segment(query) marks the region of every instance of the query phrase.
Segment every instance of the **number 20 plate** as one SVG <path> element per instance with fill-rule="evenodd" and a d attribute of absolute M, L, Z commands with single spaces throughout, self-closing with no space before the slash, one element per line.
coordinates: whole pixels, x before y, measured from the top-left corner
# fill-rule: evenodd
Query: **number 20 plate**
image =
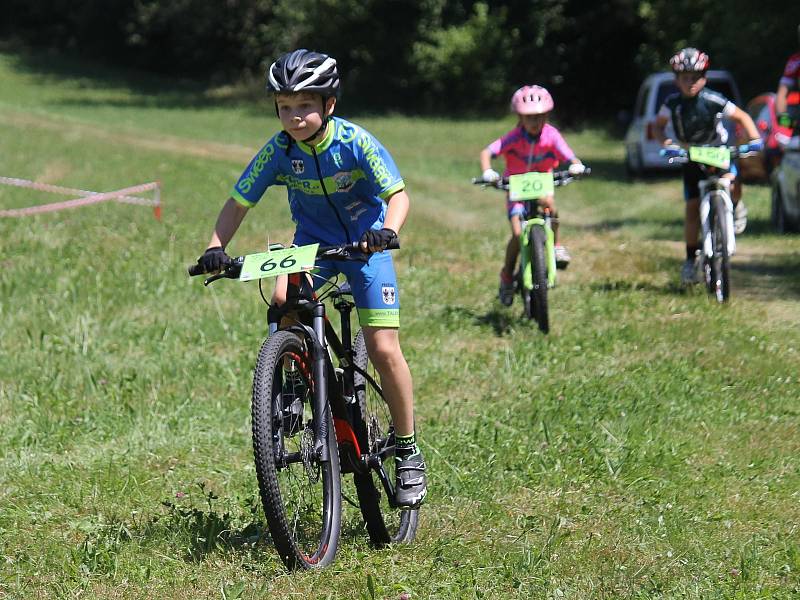
<path fill-rule="evenodd" d="M 554 191 L 554 182 L 552 173 L 546 172 L 530 172 L 522 174 L 509 176 L 509 199 L 512 201 L 519 201 L 535 199 L 553 195 Z"/>
<path fill-rule="evenodd" d="M 239 278 L 240 281 L 247 281 L 314 269 L 316 254 L 319 244 L 310 245 L 248 255 L 245 258 Z"/>

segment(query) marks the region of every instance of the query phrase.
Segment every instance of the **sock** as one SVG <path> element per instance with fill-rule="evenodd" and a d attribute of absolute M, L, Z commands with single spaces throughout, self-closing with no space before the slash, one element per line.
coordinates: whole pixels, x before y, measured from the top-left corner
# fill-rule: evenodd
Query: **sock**
<path fill-rule="evenodd" d="M 396 435 L 395 440 L 395 458 L 398 460 L 403 460 L 419 452 L 418 451 L 416 441 L 415 432 L 412 432 L 409 436 L 404 436 Z"/>
<path fill-rule="evenodd" d="M 687 245 L 686 248 L 686 252 L 687 260 L 694 261 L 699 250 L 699 247 L 695 246 L 691 246 L 691 247 Z"/>

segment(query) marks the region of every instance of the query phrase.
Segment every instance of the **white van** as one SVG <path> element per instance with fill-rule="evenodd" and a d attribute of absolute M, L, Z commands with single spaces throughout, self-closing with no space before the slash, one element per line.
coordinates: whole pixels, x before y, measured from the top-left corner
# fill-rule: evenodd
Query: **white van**
<path fill-rule="evenodd" d="M 674 72 L 660 72 L 649 75 L 642 84 L 638 92 L 633 115 L 625 136 L 625 164 L 627 172 L 632 175 L 641 175 L 651 170 L 679 168 L 679 164 L 669 162 L 659 154 L 661 147 L 655 136 L 655 118 L 666 97 L 677 91 Z M 731 74 L 723 70 L 708 70 L 706 88 L 719 92 L 738 106 L 742 107 L 739 91 Z M 731 143 L 735 141 L 734 126 L 727 118 L 724 122 L 728 130 Z M 667 137 L 674 137 L 670 123 L 666 130 Z"/>

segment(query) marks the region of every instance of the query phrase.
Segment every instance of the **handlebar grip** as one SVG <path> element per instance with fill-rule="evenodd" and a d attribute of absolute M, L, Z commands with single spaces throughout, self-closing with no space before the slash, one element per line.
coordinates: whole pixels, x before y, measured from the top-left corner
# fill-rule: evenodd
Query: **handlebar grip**
<path fill-rule="evenodd" d="M 395 250 L 400 248 L 400 243 L 399 238 L 400 237 L 396 236 L 395 237 L 388 245 L 386 249 L 389 250 Z"/>
<path fill-rule="evenodd" d="M 192 277 L 206 274 L 203 268 L 200 264 L 194 264 L 188 267 L 188 274 Z"/>

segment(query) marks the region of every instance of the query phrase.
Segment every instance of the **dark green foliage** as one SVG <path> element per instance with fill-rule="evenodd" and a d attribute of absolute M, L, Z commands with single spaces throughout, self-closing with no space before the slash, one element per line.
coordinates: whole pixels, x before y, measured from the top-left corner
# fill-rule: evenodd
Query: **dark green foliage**
<path fill-rule="evenodd" d="M 630 106 L 640 80 L 651 71 L 663 69 L 670 54 L 683 45 L 696 45 L 711 53 L 713 66 L 734 71 L 745 98 L 775 87 L 786 57 L 797 45 L 795 26 L 800 22 L 800 3 L 772 0 L 756 3 L 749 0 L 612 0 L 598 4 L 574 0 L 510 0 L 491 2 L 464 0 L 288 0 L 87 0 L 78 4 L 61 0 L 7 0 L 0 37 L 37 46 L 46 46 L 168 75 L 220 83 L 247 77 L 260 78 L 266 65 L 278 54 L 299 46 L 325 51 L 339 58 L 344 75 L 344 96 L 350 109 L 477 113 L 504 111 L 513 89 L 525 83 L 541 83 L 554 93 L 561 121 L 611 115 Z"/>

